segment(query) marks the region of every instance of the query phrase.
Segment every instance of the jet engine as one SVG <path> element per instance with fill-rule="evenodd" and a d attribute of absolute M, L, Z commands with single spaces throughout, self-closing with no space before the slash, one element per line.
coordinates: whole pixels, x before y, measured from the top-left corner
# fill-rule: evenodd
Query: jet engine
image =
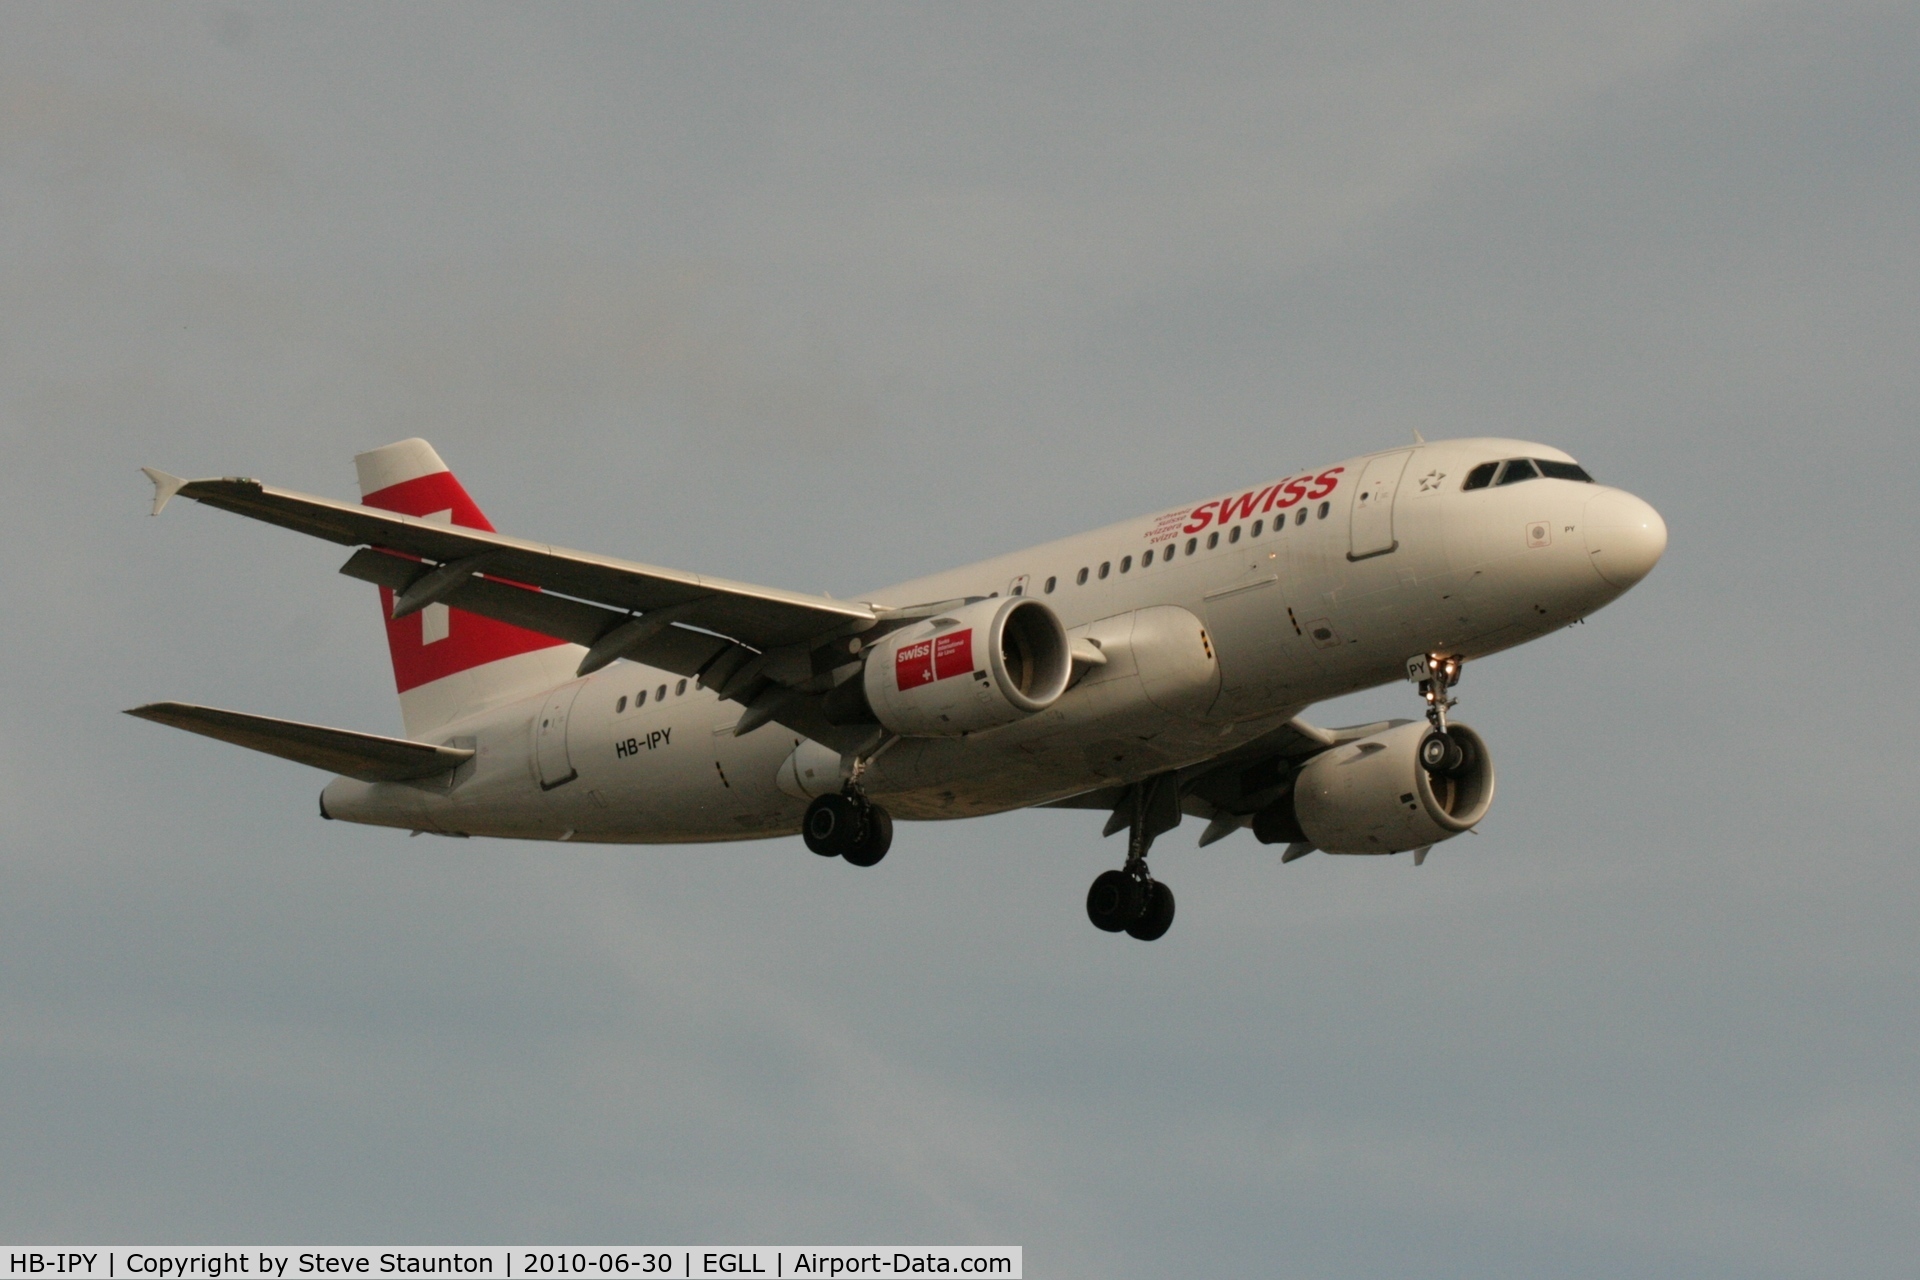
<path fill-rule="evenodd" d="M 1050 706 L 1066 689 L 1072 671 L 1071 646 L 1063 624 L 1052 610 L 1037 600 L 1017 597 L 983 600 L 890 633 L 868 650 L 861 686 L 873 717 L 889 730 L 902 736 L 949 737 L 1011 723 Z"/>
<path fill-rule="evenodd" d="M 1443 738 L 1425 723 L 1416 720 L 1330 749 L 1312 758 L 1297 774 L 1290 800 L 1291 813 L 1267 812 L 1256 818 L 1255 832 L 1287 833 L 1290 826 L 1324 852 L 1344 854 L 1387 854 L 1417 849 L 1451 838 L 1481 821 L 1490 808 L 1494 792 L 1494 770 L 1484 742 L 1472 729 L 1453 722 Z"/>

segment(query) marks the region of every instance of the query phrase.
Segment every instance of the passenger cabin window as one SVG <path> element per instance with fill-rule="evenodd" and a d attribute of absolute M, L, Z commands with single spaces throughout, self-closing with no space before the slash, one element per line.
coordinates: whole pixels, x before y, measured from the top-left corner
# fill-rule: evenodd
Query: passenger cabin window
<path fill-rule="evenodd" d="M 1208 549 L 1213 549 L 1217 547 L 1219 543 L 1219 533 L 1216 531 L 1208 535 L 1207 544 Z"/>
<path fill-rule="evenodd" d="M 1263 519 L 1254 521 L 1249 537 L 1259 537 L 1262 533 L 1265 521 Z"/>
<path fill-rule="evenodd" d="M 655 695 L 656 700 L 664 700 L 667 695 L 667 685 L 663 683 L 659 686 Z"/>
<path fill-rule="evenodd" d="M 1110 575 L 1111 562 L 1104 562 L 1099 566 L 1098 577 L 1103 580 Z"/>
<path fill-rule="evenodd" d="M 1237 543 L 1240 539 L 1242 535 L 1242 527 L 1238 525 L 1232 527 L 1228 539 L 1230 543 Z"/>
<path fill-rule="evenodd" d="M 677 697 L 685 694 L 688 684 L 687 679 L 682 679 L 678 681 L 675 692 Z"/>
<path fill-rule="evenodd" d="M 1129 555 L 1124 557 L 1120 563 L 1120 572 L 1124 574 L 1130 571 L 1133 561 L 1133 557 Z"/>
<path fill-rule="evenodd" d="M 1544 477 L 1587 483 L 1594 483 L 1591 476 L 1576 463 L 1539 459 L 1532 460 Z"/>
<path fill-rule="evenodd" d="M 1307 508 L 1303 507 L 1296 512 L 1295 525 L 1301 525 L 1305 523 L 1309 514 Z"/>
<path fill-rule="evenodd" d="M 1496 486 L 1503 486 L 1539 478 L 1539 473 L 1529 459 L 1511 459 L 1506 462 L 1496 482 Z"/>
<path fill-rule="evenodd" d="M 1049 576 L 1044 585 L 1044 593 L 1050 594 L 1054 592 L 1056 587 L 1057 581 L 1057 577 Z"/>
<path fill-rule="evenodd" d="M 1500 464 L 1496 461 L 1481 464 L 1471 469 L 1462 485 L 1462 490 L 1473 490 L 1489 487 Z"/>
<path fill-rule="evenodd" d="M 634 705 L 636 709 L 645 704 L 648 694 L 646 690 L 642 690 L 634 697 Z"/>
<path fill-rule="evenodd" d="M 627 696 L 623 695 L 618 700 L 616 706 L 616 714 L 622 713 L 626 710 L 628 702 Z"/>
<path fill-rule="evenodd" d="M 1189 538 L 1185 547 L 1185 553 L 1190 556 L 1195 554 L 1198 542 L 1197 538 Z"/>
<path fill-rule="evenodd" d="M 1076 578 L 1076 585 L 1084 585 L 1087 581 L 1089 576 L 1089 572 L 1088 568 L 1084 567 L 1078 571 Z"/>
<path fill-rule="evenodd" d="M 1317 518 L 1324 519 L 1329 515 L 1331 506 L 1330 502 L 1323 502 L 1318 506 Z"/>

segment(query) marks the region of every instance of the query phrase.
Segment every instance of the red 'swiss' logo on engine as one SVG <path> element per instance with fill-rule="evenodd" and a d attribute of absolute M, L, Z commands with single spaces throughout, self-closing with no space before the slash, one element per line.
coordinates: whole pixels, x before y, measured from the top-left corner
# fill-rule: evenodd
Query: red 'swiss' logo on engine
<path fill-rule="evenodd" d="M 903 647 L 896 652 L 895 658 L 896 688 L 904 691 L 932 683 L 934 679 L 932 660 L 933 642 L 929 639 Z"/>
<path fill-rule="evenodd" d="M 904 646 L 895 653 L 896 688 L 903 692 L 955 676 L 969 675 L 973 670 L 972 645 L 972 628 L 958 632 L 935 637 Z"/>
<path fill-rule="evenodd" d="M 971 674 L 973 667 L 971 647 L 971 628 L 953 634 L 937 636 L 934 640 L 933 660 L 934 676 L 936 680 Z"/>

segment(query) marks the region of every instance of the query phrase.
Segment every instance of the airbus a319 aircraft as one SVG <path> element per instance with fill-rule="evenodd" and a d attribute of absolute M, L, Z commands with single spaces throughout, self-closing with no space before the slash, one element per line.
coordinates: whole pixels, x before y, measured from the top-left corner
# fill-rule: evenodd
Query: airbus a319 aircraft
<path fill-rule="evenodd" d="M 444 835 L 636 843 L 729 841 L 800 834 L 813 853 L 869 868 L 889 852 L 894 819 L 948 820 L 1041 805 L 1107 812 L 1105 834 L 1128 833 L 1124 864 L 1095 878 L 1085 905 L 1095 927 L 1151 941 L 1171 926 L 1174 896 L 1148 869 L 1149 846 L 1188 815 L 1204 821 L 1203 846 L 1245 829 L 1292 861 L 1308 853 L 1414 856 L 1477 825 L 1494 800 L 1494 766 L 1486 743 L 1449 714 L 1462 663 L 1548 634 L 1611 602 L 1643 578 L 1665 552 L 1667 527 L 1648 502 L 1594 482 L 1568 454 L 1546 445 L 1492 438 L 1418 441 L 843 600 L 754 586 L 499 535 L 428 442 L 413 438 L 357 456 L 359 506 L 233 478 L 186 480 L 150 468 L 156 516 L 175 495 L 356 548 L 340 571 L 379 587 L 406 738 L 391 738 L 176 702 L 148 704 L 130 714 L 335 772 L 319 797 L 322 817 Z M 1425 716 L 1328 730 L 1298 718 L 1311 703 L 1405 678 L 1416 683 Z"/>

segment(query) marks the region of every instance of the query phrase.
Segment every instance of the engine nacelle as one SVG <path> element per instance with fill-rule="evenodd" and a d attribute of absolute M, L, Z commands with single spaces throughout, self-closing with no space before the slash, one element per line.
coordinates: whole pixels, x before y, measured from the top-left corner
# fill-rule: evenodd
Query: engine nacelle
<path fill-rule="evenodd" d="M 980 601 L 888 634 L 869 650 L 862 678 L 866 700 L 875 718 L 887 729 L 902 736 L 949 737 L 1008 724 L 1049 707 L 1065 691 L 1072 672 L 1071 646 L 1064 627 L 1054 611 L 1035 599 L 1014 597 Z"/>
<path fill-rule="evenodd" d="M 1324 852 L 1346 854 L 1389 854 L 1415 849 L 1453 837 L 1484 819 L 1494 795 L 1494 770 L 1484 742 L 1471 729 L 1454 722 L 1447 730 L 1460 751 L 1453 767 L 1432 773 L 1422 762 L 1422 745 L 1433 731 L 1423 722 L 1412 722 L 1331 749 L 1313 758 L 1300 771 L 1293 786 L 1293 812 L 1305 837 Z"/>

